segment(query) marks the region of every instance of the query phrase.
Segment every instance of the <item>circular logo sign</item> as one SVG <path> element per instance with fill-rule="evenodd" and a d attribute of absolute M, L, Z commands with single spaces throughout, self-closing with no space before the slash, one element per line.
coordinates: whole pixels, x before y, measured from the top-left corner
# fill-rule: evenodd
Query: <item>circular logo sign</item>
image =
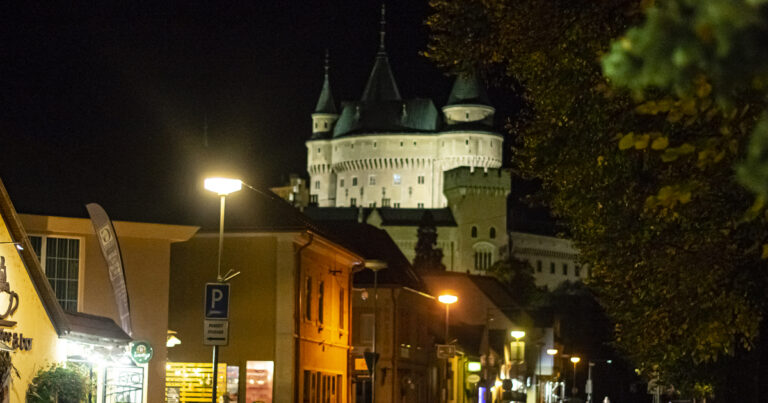
<path fill-rule="evenodd" d="M 144 364 L 148 363 L 153 356 L 153 349 L 149 343 L 145 341 L 136 341 L 131 344 L 131 357 L 135 363 L 140 364 Z"/>
<path fill-rule="evenodd" d="M 477 374 L 472 374 L 467 376 L 467 382 L 472 383 L 478 383 L 481 379 L 479 375 Z"/>

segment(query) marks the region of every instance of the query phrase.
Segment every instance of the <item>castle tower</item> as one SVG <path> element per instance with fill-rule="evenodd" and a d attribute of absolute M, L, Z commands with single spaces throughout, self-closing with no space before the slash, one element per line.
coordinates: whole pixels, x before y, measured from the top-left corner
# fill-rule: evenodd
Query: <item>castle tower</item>
<path fill-rule="evenodd" d="M 331 144 L 330 142 L 336 121 L 339 117 L 330 87 L 329 70 L 329 55 L 326 49 L 324 81 L 312 118 L 312 135 L 307 143 L 308 157 L 308 169 L 310 176 L 310 204 L 325 207 L 335 207 L 335 199 L 336 175 L 331 166 L 332 156 Z"/>
<path fill-rule="evenodd" d="M 446 104 L 442 109 L 447 124 L 451 125 L 469 122 L 476 122 L 491 126 L 493 123 L 493 117 L 496 110 L 491 104 L 485 89 L 476 74 L 463 74 L 458 76 L 455 82 Z"/>

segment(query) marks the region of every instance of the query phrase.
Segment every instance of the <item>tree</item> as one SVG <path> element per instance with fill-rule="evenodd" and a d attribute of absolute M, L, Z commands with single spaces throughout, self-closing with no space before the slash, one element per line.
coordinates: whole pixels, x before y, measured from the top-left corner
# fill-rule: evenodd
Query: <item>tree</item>
<path fill-rule="evenodd" d="M 761 205 L 734 180 L 733 164 L 743 157 L 749 137 L 763 109 L 763 99 L 748 92 L 738 102 L 720 103 L 709 77 L 696 75 L 687 94 L 654 89 L 641 92 L 616 89 L 603 74 L 600 59 L 627 29 L 643 22 L 645 2 L 625 0 L 432 0 L 435 14 L 427 20 L 432 36 L 426 55 L 450 72 L 460 74 L 476 69 L 500 83 L 499 75 L 513 78 L 513 89 L 521 91 L 526 104 L 521 118 L 509 125 L 516 137 L 511 158 L 519 175 L 542 180 L 542 198 L 567 227 L 585 263 L 592 265 L 592 286 L 615 325 L 616 344 L 645 376 L 669 383 L 686 394 L 726 393 L 728 381 L 722 370 L 739 360 L 755 360 L 752 352 L 766 303 L 763 290 L 768 281 L 760 247 L 768 237 Z"/>
<path fill-rule="evenodd" d="M 417 243 L 415 249 L 416 254 L 413 264 L 414 269 L 418 271 L 424 271 L 445 270 L 445 266 L 442 262 L 443 254 L 442 249 L 436 248 L 438 235 L 433 216 L 430 211 L 426 210 L 423 215 L 417 233 Z"/>
<path fill-rule="evenodd" d="M 512 291 L 512 295 L 516 303 L 523 307 L 528 307 L 539 300 L 541 295 L 535 284 L 535 279 L 533 273 L 533 269 L 527 261 L 519 259 L 514 256 L 508 256 L 503 259 L 496 262 L 488 269 L 488 272 L 497 278 Z"/>

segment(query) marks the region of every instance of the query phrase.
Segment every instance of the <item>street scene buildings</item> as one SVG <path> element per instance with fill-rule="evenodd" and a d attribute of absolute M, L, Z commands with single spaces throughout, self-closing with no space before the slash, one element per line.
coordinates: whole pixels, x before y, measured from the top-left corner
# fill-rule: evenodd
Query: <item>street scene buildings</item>
<path fill-rule="evenodd" d="M 562 403 L 761 402 L 765 393 L 768 233 L 767 92 L 765 68 L 768 4 L 744 1 L 585 1 L 434 0 L 401 2 L 211 3 L 88 6 L 26 5 L 11 7 L 2 31 L 0 153 L 0 402 L 169 403 Z"/>

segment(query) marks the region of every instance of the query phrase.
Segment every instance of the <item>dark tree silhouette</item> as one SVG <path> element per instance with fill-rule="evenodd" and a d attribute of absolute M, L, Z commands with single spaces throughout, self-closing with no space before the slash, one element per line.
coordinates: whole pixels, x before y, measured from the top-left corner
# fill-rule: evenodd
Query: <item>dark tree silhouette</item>
<path fill-rule="evenodd" d="M 442 263 L 443 254 L 442 249 L 436 248 L 438 234 L 432 213 L 426 210 L 423 215 L 417 233 L 417 243 L 415 249 L 416 255 L 413 262 L 414 269 L 418 271 L 426 271 L 445 270 L 445 266 Z"/>

